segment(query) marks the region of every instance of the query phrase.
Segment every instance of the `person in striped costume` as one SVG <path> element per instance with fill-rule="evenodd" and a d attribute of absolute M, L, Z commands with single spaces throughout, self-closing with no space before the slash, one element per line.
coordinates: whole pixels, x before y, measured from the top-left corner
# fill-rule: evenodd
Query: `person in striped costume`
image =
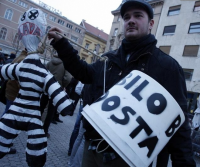
<path fill-rule="evenodd" d="M 27 131 L 28 136 L 26 152 L 26 156 L 27 162 L 30 167 L 43 167 L 46 161 L 47 143 L 47 138 L 45 135 L 43 128 L 43 124 L 41 120 L 40 103 L 40 98 L 42 93 L 48 94 L 49 98 L 53 99 L 53 103 L 59 113 L 64 116 L 68 115 L 70 112 L 72 105 L 71 106 L 72 101 L 68 97 L 66 93 L 55 79 L 51 73 L 47 70 L 41 62 L 38 54 L 36 53 L 30 54 L 32 52 L 36 51 L 40 42 L 39 38 L 37 36 L 43 37 L 46 31 L 46 19 L 44 13 L 40 9 L 36 9 L 32 8 L 25 12 L 20 21 L 18 31 L 19 36 L 23 43 L 29 54 L 23 61 L 19 63 L 9 64 L 4 65 L 0 69 L 0 77 L 3 79 L 17 80 L 20 85 L 20 89 L 17 98 L 16 98 L 6 114 L 0 119 L 0 159 L 4 157 L 10 150 L 12 143 L 13 139 L 17 137 L 20 130 Z"/>

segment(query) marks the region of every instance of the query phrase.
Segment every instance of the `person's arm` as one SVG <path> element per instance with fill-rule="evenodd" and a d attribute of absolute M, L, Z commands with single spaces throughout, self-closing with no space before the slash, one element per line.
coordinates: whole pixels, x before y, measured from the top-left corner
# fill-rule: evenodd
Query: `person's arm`
<path fill-rule="evenodd" d="M 194 167 L 196 166 L 193 158 L 192 148 L 192 144 L 190 136 L 191 134 L 191 130 L 188 123 L 187 112 L 187 100 L 186 98 L 187 94 L 185 81 L 184 74 L 182 68 L 178 65 L 176 65 L 174 71 L 171 71 L 171 73 L 167 72 L 170 76 L 166 76 L 166 78 L 167 78 L 165 82 L 166 84 L 166 88 L 169 92 L 175 99 L 178 103 L 182 109 L 185 115 L 186 119 L 184 123 L 177 131 L 171 139 L 167 145 L 169 153 L 171 154 L 172 166 L 177 167 L 175 166 L 188 167 Z"/>
<path fill-rule="evenodd" d="M 56 34 L 56 32 L 62 33 L 62 31 L 57 28 L 52 28 L 51 30 L 50 28 L 48 35 L 49 39 L 53 39 L 53 41 L 51 43 L 55 49 L 57 51 L 58 55 L 63 62 L 65 69 L 74 77 L 83 83 L 86 83 L 91 84 L 93 81 L 94 76 L 95 78 L 95 69 L 96 63 L 91 65 L 88 64 L 84 61 L 79 59 L 78 52 L 77 52 L 68 41 L 68 40 L 59 35 Z"/>
<path fill-rule="evenodd" d="M 63 64 L 66 70 L 69 71 L 72 76 L 84 83 L 86 83 L 90 84 L 93 82 L 93 78 L 95 74 L 95 70 L 94 65 L 90 65 L 85 62 L 86 61 L 80 60 L 80 56 L 79 58 L 78 53 L 72 46 L 68 41 L 67 39 L 63 38 L 56 42 L 52 42 L 53 47 L 55 48 L 58 54 L 58 55 L 63 62 Z"/>
<path fill-rule="evenodd" d="M 70 100 L 69 99 L 65 91 L 62 89 L 60 85 L 56 80 L 53 75 L 49 73 L 46 77 L 44 83 L 44 91 L 47 95 L 48 93 L 49 98 L 51 98 L 53 102 L 53 104 L 58 112 L 59 113 L 63 116 L 70 115 L 73 108 L 72 101 Z"/>
<path fill-rule="evenodd" d="M 19 64 L 7 64 L 5 65 L 0 68 L 0 77 L 5 80 L 9 80 L 7 79 L 14 80 L 18 80 L 16 73 L 17 69 L 17 65 Z"/>

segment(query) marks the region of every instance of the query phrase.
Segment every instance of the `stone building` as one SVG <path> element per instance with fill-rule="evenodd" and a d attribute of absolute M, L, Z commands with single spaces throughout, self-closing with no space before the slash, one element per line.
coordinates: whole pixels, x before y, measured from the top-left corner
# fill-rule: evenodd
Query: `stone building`
<path fill-rule="evenodd" d="M 110 32 L 108 40 L 106 47 L 106 51 L 118 49 L 117 48 L 120 46 L 121 42 L 124 38 L 123 21 L 120 14 L 120 10 L 122 5 L 126 0 L 122 0 L 122 2 L 119 7 L 115 10 L 111 12 L 113 15 L 114 16 L 113 21 Z M 160 21 L 160 16 L 162 11 L 162 7 L 164 2 L 164 0 L 145 0 L 153 7 L 154 13 L 154 26 L 151 32 L 151 33 L 155 35 L 158 27 L 159 19 Z"/>
<path fill-rule="evenodd" d="M 199 50 L 200 44 L 200 0 L 196 1 L 170 0 L 165 0 L 163 7 L 161 16 L 157 32 L 156 37 L 158 41 L 157 46 L 162 50 L 177 60 L 182 67 L 184 71 L 186 82 L 188 94 L 188 110 L 192 112 L 196 105 L 196 100 L 199 95 L 200 91 L 200 48 Z"/>
<path fill-rule="evenodd" d="M 84 20 L 82 20 L 81 25 L 86 30 L 85 35 L 83 42 L 83 47 L 84 47 L 89 50 L 101 56 L 105 51 L 106 43 L 108 38 L 108 34 L 97 28 L 91 25 Z M 80 54 L 81 59 L 85 60 L 88 64 L 95 62 L 96 60 L 96 58 L 90 53 L 83 49 L 81 49 Z"/>
<path fill-rule="evenodd" d="M 39 4 L 36 3 L 30 0 L 0 0 L 0 47 L 3 51 L 4 53 L 9 55 L 12 52 L 17 52 L 18 55 L 23 48 L 18 42 L 18 36 L 17 32 L 18 24 L 19 20 L 24 12 L 30 8 L 39 8 L 45 13 L 47 21 L 47 30 L 52 27 L 57 27 L 61 29 L 67 36 L 67 37 L 81 45 L 82 45 L 83 40 L 85 33 L 85 28 L 64 17 L 60 11 L 52 7 L 47 5 L 40 1 Z M 45 52 L 42 57 L 50 58 L 51 54 L 49 52 Z M 75 46 L 74 44 L 75 49 L 77 49 L 79 53 L 80 51 L 80 47 Z"/>

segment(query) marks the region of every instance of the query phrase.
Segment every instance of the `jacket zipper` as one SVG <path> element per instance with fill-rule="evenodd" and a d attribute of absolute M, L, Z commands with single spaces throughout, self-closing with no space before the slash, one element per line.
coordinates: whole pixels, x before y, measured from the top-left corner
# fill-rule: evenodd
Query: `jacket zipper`
<path fill-rule="evenodd" d="M 147 53 L 142 54 L 136 59 L 131 61 L 129 64 L 136 61 L 142 56 L 149 53 L 150 54 L 152 53 L 148 52 L 145 52 Z M 118 75 L 121 76 L 123 72 L 122 70 Z M 131 55 L 130 56 L 131 58 Z"/>

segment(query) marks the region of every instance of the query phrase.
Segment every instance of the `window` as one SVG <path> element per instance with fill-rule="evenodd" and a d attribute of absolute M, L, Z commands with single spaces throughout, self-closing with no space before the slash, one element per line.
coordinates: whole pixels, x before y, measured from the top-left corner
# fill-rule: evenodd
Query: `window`
<path fill-rule="evenodd" d="M 174 26 L 166 26 L 165 25 L 163 34 L 164 36 L 169 35 L 174 35 L 175 31 L 176 25 L 172 25 Z"/>
<path fill-rule="evenodd" d="M 11 9 L 7 9 L 4 16 L 5 19 L 10 20 L 12 19 L 13 13 Z"/>
<path fill-rule="evenodd" d="M 1 39 L 5 40 L 7 32 L 7 29 L 6 28 L 2 28 L 0 32 L 0 39 Z"/>
<path fill-rule="evenodd" d="M 74 40 L 72 41 L 77 42 L 78 40 L 78 38 L 74 36 L 71 36 L 71 40 Z"/>
<path fill-rule="evenodd" d="M 196 23 L 191 23 L 189 28 L 189 32 L 187 33 L 200 33 L 200 22 Z"/>
<path fill-rule="evenodd" d="M 14 3 L 16 3 L 18 1 L 16 0 L 8 0 Z"/>
<path fill-rule="evenodd" d="M 181 12 L 180 11 L 181 5 L 177 6 L 174 6 L 169 8 L 168 15 L 168 16 L 177 15 Z"/>
<path fill-rule="evenodd" d="M 71 30 L 73 26 L 71 24 L 67 23 L 66 27 L 70 28 Z"/>
<path fill-rule="evenodd" d="M 51 20 L 55 22 L 56 21 L 56 17 L 50 15 L 49 18 Z"/>
<path fill-rule="evenodd" d="M 42 12 L 44 13 L 46 18 L 47 18 L 48 14 L 49 13 Z"/>
<path fill-rule="evenodd" d="M 193 71 L 195 70 L 191 69 L 183 69 L 185 78 L 185 80 L 190 81 L 192 80 Z"/>
<path fill-rule="evenodd" d="M 120 16 L 118 16 L 117 20 L 119 23 L 120 19 Z"/>
<path fill-rule="evenodd" d="M 25 3 L 21 1 L 20 0 L 18 4 L 23 7 L 26 8 L 29 6 Z"/>
<path fill-rule="evenodd" d="M 18 37 L 18 33 L 16 33 L 14 38 L 13 43 L 16 44 L 19 42 Z"/>
<path fill-rule="evenodd" d="M 194 6 L 194 10 L 192 11 L 196 11 L 194 12 L 199 11 L 200 11 L 200 1 L 196 1 Z"/>
<path fill-rule="evenodd" d="M 58 24 L 64 25 L 64 21 L 60 19 L 58 19 Z"/>
<path fill-rule="evenodd" d="M 81 29 L 80 29 L 76 27 L 75 30 L 76 32 L 81 33 Z"/>
<path fill-rule="evenodd" d="M 87 43 L 86 42 L 85 48 L 88 49 L 89 48 L 89 44 Z"/>
<path fill-rule="evenodd" d="M 197 57 L 198 52 L 199 48 L 199 45 L 186 45 L 184 49 L 183 56 L 196 57 Z"/>
<path fill-rule="evenodd" d="M 165 53 L 169 55 L 171 47 L 172 46 L 161 46 L 159 47 L 160 49 L 161 50 Z"/>
<path fill-rule="evenodd" d="M 29 5 L 29 9 L 36 8 L 38 7 L 30 6 Z"/>
<path fill-rule="evenodd" d="M 113 35 L 113 36 L 117 36 L 118 28 L 115 28 Z"/>

